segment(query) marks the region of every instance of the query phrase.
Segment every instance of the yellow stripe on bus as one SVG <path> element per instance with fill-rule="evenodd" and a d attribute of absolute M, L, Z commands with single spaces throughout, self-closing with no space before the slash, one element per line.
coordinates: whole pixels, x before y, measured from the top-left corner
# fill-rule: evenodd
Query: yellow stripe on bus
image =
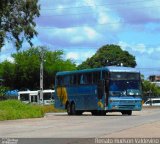
<path fill-rule="evenodd" d="M 65 105 L 68 99 L 67 92 L 66 88 L 64 87 L 58 87 L 57 90 L 57 95 L 62 103 Z"/>

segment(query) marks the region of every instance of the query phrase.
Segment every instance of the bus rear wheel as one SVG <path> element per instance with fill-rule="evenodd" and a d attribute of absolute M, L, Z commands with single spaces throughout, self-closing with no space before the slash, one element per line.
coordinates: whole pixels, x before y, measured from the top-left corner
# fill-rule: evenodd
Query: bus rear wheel
<path fill-rule="evenodd" d="M 76 113 L 76 115 L 82 115 L 83 111 L 77 110 Z"/>
<path fill-rule="evenodd" d="M 75 105 L 73 102 L 71 105 L 71 109 L 70 107 L 71 111 L 71 115 L 75 115 L 76 114 Z"/>
<path fill-rule="evenodd" d="M 66 108 L 67 110 L 68 115 L 71 115 L 71 108 L 70 103 L 68 103 Z"/>

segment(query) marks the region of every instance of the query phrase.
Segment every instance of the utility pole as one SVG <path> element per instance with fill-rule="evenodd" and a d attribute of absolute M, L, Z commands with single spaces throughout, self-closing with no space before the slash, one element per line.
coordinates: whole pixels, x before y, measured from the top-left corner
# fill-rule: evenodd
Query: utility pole
<path fill-rule="evenodd" d="M 45 48 L 41 47 L 40 58 L 40 103 L 44 104 L 43 103 L 43 70 L 44 56 L 44 49 Z"/>
<path fill-rule="evenodd" d="M 151 96 L 152 92 L 150 88 L 149 92 L 150 104 L 151 107 L 152 105 Z"/>

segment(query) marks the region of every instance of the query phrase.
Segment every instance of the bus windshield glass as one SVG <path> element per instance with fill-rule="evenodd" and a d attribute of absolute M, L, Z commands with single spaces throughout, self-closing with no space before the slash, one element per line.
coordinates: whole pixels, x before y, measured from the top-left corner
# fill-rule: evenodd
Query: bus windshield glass
<path fill-rule="evenodd" d="M 52 98 L 52 93 L 43 93 L 43 99 L 46 100 L 51 100 Z"/>
<path fill-rule="evenodd" d="M 137 96 L 141 95 L 141 88 L 140 77 L 139 73 L 111 73 L 110 78 L 109 88 L 109 92 L 111 96 Z"/>
<path fill-rule="evenodd" d="M 140 80 L 140 74 L 139 73 L 135 73 L 121 72 L 113 72 L 111 73 L 110 74 L 110 79 L 113 80 Z"/>
<path fill-rule="evenodd" d="M 20 100 L 25 101 L 29 101 L 29 94 L 20 94 Z"/>

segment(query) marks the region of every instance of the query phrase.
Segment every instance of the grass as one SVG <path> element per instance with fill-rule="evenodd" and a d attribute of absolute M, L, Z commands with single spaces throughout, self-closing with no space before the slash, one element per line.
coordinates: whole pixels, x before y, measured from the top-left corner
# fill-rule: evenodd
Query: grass
<path fill-rule="evenodd" d="M 35 118 L 39 118 L 44 116 L 46 114 L 44 113 L 53 112 L 58 112 L 62 111 L 60 110 L 55 109 L 53 105 L 47 106 L 34 105 L 30 104 L 25 104 L 20 101 L 16 100 L 7 100 L 3 101 L 0 101 L 0 118 L 1 122 L 3 120 L 13 120 L 18 119 Z"/>
<path fill-rule="evenodd" d="M 57 112 L 65 112 L 65 110 L 57 109 L 53 107 L 55 106 L 51 105 L 44 105 L 46 106 L 41 106 L 42 109 L 44 113 Z"/>

